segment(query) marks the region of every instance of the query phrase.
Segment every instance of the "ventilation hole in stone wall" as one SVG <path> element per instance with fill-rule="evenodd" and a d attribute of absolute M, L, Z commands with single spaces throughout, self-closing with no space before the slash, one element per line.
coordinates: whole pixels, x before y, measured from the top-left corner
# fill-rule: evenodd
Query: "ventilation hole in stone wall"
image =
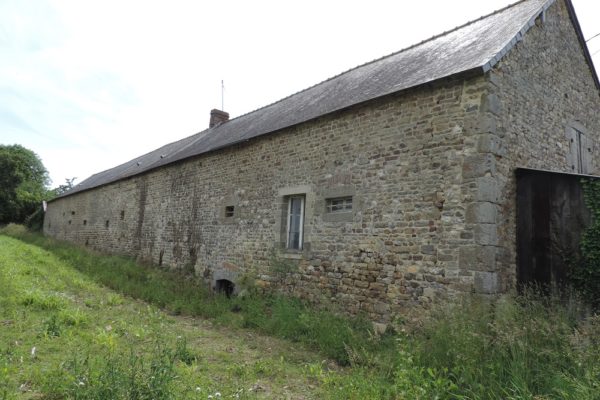
<path fill-rule="evenodd" d="M 85 246 L 88 246 L 89 244 L 89 239 L 86 239 L 85 244 Z"/>
<path fill-rule="evenodd" d="M 106 220 L 105 223 L 105 227 L 108 228 L 109 226 L 109 220 Z"/>
<path fill-rule="evenodd" d="M 158 265 L 161 266 L 162 266 L 164 253 L 164 250 L 161 250 L 159 254 L 159 260 Z"/>
<path fill-rule="evenodd" d="M 71 215 L 75 215 L 75 211 L 71 211 Z"/>
<path fill-rule="evenodd" d="M 83 224 L 84 226 L 87 225 L 87 220 L 83 220 Z"/>
<path fill-rule="evenodd" d="M 68 223 L 70 226 L 72 221 L 70 220 L 69 220 Z"/>
<path fill-rule="evenodd" d="M 215 289 L 217 293 L 226 295 L 229 299 L 234 292 L 235 287 L 234 283 L 228 280 L 224 279 L 221 279 L 216 281 L 216 285 Z"/>
<path fill-rule="evenodd" d="M 234 216 L 234 206 L 226 206 L 225 209 L 225 217 L 229 218 Z"/>
<path fill-rule="evenodd" d="M 123 209 L 120 214 L 120 219 L 123 220 L 124 220 L 125 212 Z"/>

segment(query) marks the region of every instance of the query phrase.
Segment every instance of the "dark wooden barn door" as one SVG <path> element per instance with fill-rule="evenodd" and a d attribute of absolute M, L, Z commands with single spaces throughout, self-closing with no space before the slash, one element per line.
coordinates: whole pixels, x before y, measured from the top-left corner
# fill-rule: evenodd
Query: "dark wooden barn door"
<path fill-rule="evenodd" d="M 547 286 L 564 286 L 568 281 L 568 269 L 578 257 L 580 238 L 589 222 L 590 215 L 584 204 L 581 176 L 531 170 L 519 169 L 517 173 L 517 262 L 518 266 L 517 277 L 519 285 L 535 284 Z"/>

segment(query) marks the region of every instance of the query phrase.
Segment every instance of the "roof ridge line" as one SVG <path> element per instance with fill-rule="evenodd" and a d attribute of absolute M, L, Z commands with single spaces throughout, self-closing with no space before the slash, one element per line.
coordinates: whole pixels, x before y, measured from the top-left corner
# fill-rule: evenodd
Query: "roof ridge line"
<path fill-rule="evenodd" d="M 428 38 L 397 51 L 388 54 L 356 66 L 332 76 L 306 88 L 293 93 L 278 100 L 240 115 L 226 122 L 228 123 L 248 115 L 264 109 L 281 102 L 289 98 L 318 86 L 357 69 L 410 50 L 417 47 L 470 25 L 490 17 L 529 0 L 519 0 L 499 9 L 458 26 Z"/>
<path fill-rule="evenodd" d="M 83 183 L 92 178 L 110 171 L 123 166 L 131 166 L 137 160 L 148 155 L 168 146 L 175 144 L 175 143 L 183 141 L 201 133 L 205 131 L 202 131 L 197 133 L 178 139 L 159 147 L 140 155 L 119 164 L 115 166 L 98 172 L 91 175 L 85 179 L 74 186 L 75 187 L 79 186 Z"/>

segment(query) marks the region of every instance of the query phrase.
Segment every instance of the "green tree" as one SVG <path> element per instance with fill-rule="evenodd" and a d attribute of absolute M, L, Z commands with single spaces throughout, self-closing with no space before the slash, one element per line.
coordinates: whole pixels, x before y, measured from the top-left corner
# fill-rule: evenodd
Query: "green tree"
<path fill-rule="evenodd" d="M 48 172 L 39 158 L 34 152 L 19 145 L 0 145 L 0 224 L 12 222 L 23 223 L 26 218 L 38 209 L 47 193 L 47 186 L 49 182 Z"/>
<path fill-rule="evenodd" d="M 78 178 L 75 177 L 71 178 L 66 178 L 64 184 L 58 186 L 57 188 L 53 189 L 54 195 L 57 196 L 61 195 L 74 188 L 74 181 Z"/>

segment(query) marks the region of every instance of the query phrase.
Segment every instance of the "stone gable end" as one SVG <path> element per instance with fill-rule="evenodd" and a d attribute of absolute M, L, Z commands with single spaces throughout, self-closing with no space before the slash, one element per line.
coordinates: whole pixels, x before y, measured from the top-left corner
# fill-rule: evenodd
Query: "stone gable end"
<path fill-rule="evenodd" d="M 496 238 L 495 249 L 488 252 L 496 252 L 497 274 L 488 277 L 502 289 L 514 286 L 516 278 L 516 168 L 528 168 L 568 173 L 600 175 L 600 94 L 596 86 L 567 6 L 564 0 L 556 0 L 516 46 L 488 75 L 489 82 L 486 96 L 493 99 L 486 117 L 487 133 L 479 139 L 479 150 L 494 157 L 493 193 L 500 196 L 495 200 L 486 195 L 479 196 L 487 200 L 477 206 L 480 213 L 477 217 L 483 231 Z M 575 131 L 581 135 L 581 144 L 574 136 Z M 582 149 L 578 155 L 575 147 Z M 492 213 L 497 221 L 492 222 Z"/>

